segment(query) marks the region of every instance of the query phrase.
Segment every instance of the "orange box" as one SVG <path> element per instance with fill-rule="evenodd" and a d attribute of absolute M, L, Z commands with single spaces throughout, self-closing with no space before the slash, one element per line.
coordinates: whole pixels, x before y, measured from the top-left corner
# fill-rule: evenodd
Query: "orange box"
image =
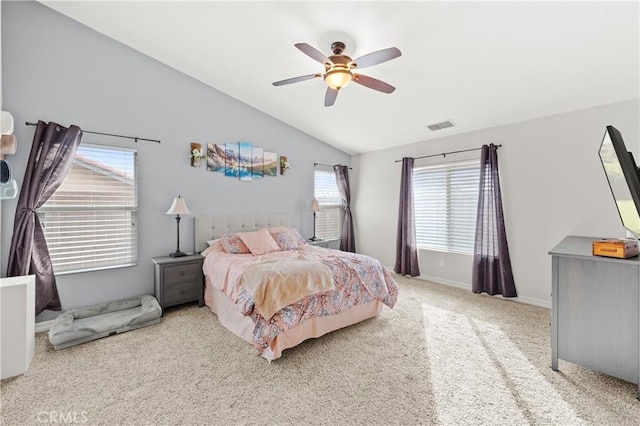
<path fill-rule="evenodd" d="M 640 249 L 637 240 L 631 239 L 605 239 L 593 241 L 592 245 L 593 255 L 618 258 L 628 258 L 636 256 L 640 253 Z"/>

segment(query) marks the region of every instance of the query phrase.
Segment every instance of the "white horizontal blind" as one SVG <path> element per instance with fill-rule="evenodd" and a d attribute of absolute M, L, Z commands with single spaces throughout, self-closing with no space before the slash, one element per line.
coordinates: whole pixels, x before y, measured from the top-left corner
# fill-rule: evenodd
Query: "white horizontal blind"
<path fill-rule="evenodd" d="M 55 273 L 67 273 L 135 265 L 137 261 L 137 195 L 136 150 L 82 144 L 78 149 L 71 170 L 60 187 L 38 211 L 39 218 L 42 224 Z"/>
<path fill-rule="evenodd" d="M 480 165 L 478 160 L 469 162 L 453 163 L 442 165 L 414 168 L 413 185 L 417 243 L 419 247 L 433 250 L 473 254 L 479 183 Z"/>
<path fill-rule="evenodd" d="M 315 187 L 314 196 L 318 201 L 320 209 L 316 216 L 316 224 L 315 233 L 316 237 L 324 240 L 340 238 L 343 213 L 343 202 L 338 190 L 334 171 L 315 170 L 314 177 Z"/>

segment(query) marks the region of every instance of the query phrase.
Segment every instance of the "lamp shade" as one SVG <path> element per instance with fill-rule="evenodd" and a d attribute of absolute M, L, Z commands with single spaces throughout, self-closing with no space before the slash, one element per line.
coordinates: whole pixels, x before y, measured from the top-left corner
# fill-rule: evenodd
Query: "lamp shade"
<path fill-rule="evenodd" d="M 313 199 L 311 205 L 311 210 L 315 212 L 320 211 L 320 209 L 319 204 L 317 199 Z"/>
<path fill-rule="evenodd" d="M 348 70 L 344 68 L 340 67 L 335 68 L 330 70 L 324 75 L 324 79 L 328 86 L 334 89 L 338 90 L 344 87 L 351 81 L 353 77 L 352 73 Z"/>
<path fill-rule="evenodd" d="M 169 214 L 174 215 L 172 214 L 181 215 L 186 215 L 191 214 L 186 204 L 185 200 L 179 196 L 175 198 L 174 199 L 172 205 L 166 213 L 167 214 Z"/>

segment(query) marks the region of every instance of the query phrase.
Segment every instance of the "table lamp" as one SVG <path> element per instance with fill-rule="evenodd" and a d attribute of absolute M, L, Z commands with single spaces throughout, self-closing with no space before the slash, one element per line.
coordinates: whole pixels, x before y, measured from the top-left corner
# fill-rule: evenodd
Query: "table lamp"
<path fill-rule="evenodd" d="M 316 216 L 318 211 L 320 211 L 318 200 L 314 198 L 312 201 L 311 206 L 311 210 L 313 211 L 314 223 L 314 234 L 310 241 L 320 241 L 320 239 L 316 237 L 315 232 L 316 234 Z"/>
<path fill-rule="evenodd" d="M 174 198 L 173 202 L 166 214 L 176 214 L 177 230 L 177 248 L 174 253 L 170 253 L 169 257 L 182 257 L 188 255 L 179 249 L 179 226 L 181 218 L 180 215 L 186 215 L 191 214 L 186 204 L 185 200 L 180 197 L 180 195 L 176 198 Z"/>

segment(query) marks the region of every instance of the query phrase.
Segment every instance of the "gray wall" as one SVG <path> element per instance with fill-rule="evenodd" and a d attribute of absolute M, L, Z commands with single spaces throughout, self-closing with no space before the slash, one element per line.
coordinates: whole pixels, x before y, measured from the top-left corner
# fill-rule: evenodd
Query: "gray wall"
<path fill-rule="evenodd" d="M 25 121 L 54 121 L 64 125 L 77 124 L 83 129 L 123 134 L 162 140 L 162 144 L 130 141 L 84 134 L 83 141 L 114 146 L 137 147 L 139 179 L 139 265 L 135 267 L 62 276 L 57 279 L 63 310 L 153 291 L 153 270 L 151 257 L 175 251 L 176 219 L 165 214 L 175 196 L 182 194 L 193 214 L 226 214 L 285 213 L 291 215 L 292 222 L 307 238 L 313 234 L 313 221 L 309 207 L 313 194 L 313 162 L 350 164 L 350 156 L 336 149 L 88 28 L 35 2 L 2 2 L 2 68 L 3 109 L 12 113 L 16 121 L 17 154 L 8 158 L 20 185 L 35 128 L 23 125 Z M 190 142 L 219 143 L 247 141 L 256 146 L 288 156 L 293 168 L 286 175 L 250 182 L 243 182 L 190 166 L 188 154 Z M 1 207 L 1 249 L 2 277 L 6 271 L 16 200 L 4 200 Z M 193 251 L 193 217 L 187 216 L 181 222 L 181 250 Z M 36 321 L 51 319 L 56 314 L 44 311 Z"/>
<path fill-rule="evenodd" d="M 627 148 L 639 159 L 640 135 L 640 103 L 635 100 L 553 116 L 364 154 L 352 157 L 353 171 L 352 180 L 353 208 L 358 214 L 356 220 L 357 248 L 363 253 L 377 257 L 386 265 L 394 266 L 398 202 L 401 164 L 393 162 L 406 156 L 414 157 L 479 147 L 487 143 L 502 144 L 498 152 L 506 227 L 516 285 L 520 301 L 550 307 L 551 279 L 551 259 L 547 253 L 567 235 L 603 237 L 626 237 L 597 154 L 607 125 L 612 125 L 622 132 Z M 434 281 L 470 289 L 472 256 L 420 249 L 419 260 L 422 276 Z M 416 166 L 479 157 L 479 150 L 471 153 L 417 160 Z"/>

